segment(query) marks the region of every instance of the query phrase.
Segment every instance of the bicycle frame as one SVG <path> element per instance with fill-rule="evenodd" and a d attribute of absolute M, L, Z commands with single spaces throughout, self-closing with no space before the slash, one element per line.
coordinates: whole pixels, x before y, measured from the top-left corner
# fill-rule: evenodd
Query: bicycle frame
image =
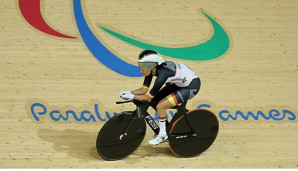
<path fill-rule="evenodd" d="M 133 118 L 143 118 L 154 132 L 156 134 L 160 133 L 159 132 L 159 127 L 153 119 L 152 117 L 147 111 L 150 106 L 150 104 L 148 103 L 142 103 L 140 104 L 134 101 L 134 102 L 137 107 L 137 109 L 135 111 L 135 116 L 134 114 Z"/>
<path fill-rule="evenodd" d="M 148 108 L 154 104 L 149 102 L 143 102 L 134 100 L 132 101 L 120 102 L 116 102 L 116 104 L 118 104 L 132 102 L 137 106 L 136 110 L 135 110 L 133 115 L 133 119 L 139 119 L 143 118 L 157 136 L 158 132 L 159 134 L 159 127 L 153 119 L 151 115 L 147 112 Z M 191 137 L 196 136 L 196 134 L 191 127 L 187 118 L 185 116 L 187 124 L 192 132 L 184 134 L 176 135 L 171 135 L 171 138 L 180 139 L 188 138 Z M 179 106 L 172 107 L 172 109 L 176 109 L 177 111 L 174 116 L 173 119 L 177 119 L 184 114 L 188 112 L 189 111 L 185 108 L 186 104 L 187 103 L 184 103 Z M 171 126 L 167 119 L 166 124 L 166 126 L 168 130 L 172 127 Z M 130 122 L 127 127 L 127 128 L 130 126 L 131 122 Z"/>

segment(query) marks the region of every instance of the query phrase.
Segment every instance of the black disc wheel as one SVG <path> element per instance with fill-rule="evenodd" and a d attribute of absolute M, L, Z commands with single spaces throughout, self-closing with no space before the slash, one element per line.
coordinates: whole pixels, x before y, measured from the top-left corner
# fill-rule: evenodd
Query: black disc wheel
<path fill-rule="evenodd" d="M 181 157 L 191 157 L 196 156 L 202 153 L 210 147 L 216 138 L 219 129 L 219 125 L 217 117 L 210 111 L 202 109 L 195 109 L 197 110 L 190 111 L 180 117 L 175 121 L 174 120 L 170 130 L 169 141 L 169 145 L 171 150 L 176 156 Z"/>
<path fill-rule="evenodd" d="M 107 160 L 118 160 L 128 156 L 134 152 L 139 146 L 142 142 L 144 138 L 146 131 L 146 126 L 145 122 L 143 118 L 134 118 L 134 112 L 123 112 L 109 119 L 101 129 L 98 135 L 96 143 L 96 147 L 98 152 L 101 157 Z"/>

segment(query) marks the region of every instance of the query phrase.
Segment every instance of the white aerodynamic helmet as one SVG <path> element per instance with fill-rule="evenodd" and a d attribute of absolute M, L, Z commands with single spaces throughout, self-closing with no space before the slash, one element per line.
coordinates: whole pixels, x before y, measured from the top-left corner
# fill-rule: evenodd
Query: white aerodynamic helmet
<path fill-rule="evenodd" d="M 150 70 L 159 65 L 160 65 L 165 62 L 165 61 L 162 56 L 155 51 L 151 50 L 143 50 L 139 55 L 138 60 L 138 64 L 140 68 L 146 70 Z"/>

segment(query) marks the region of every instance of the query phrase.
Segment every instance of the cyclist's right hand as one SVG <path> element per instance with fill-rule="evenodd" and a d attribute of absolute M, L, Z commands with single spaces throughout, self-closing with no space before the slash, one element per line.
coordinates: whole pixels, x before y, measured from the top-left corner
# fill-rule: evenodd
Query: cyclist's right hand
<path fill-rule="evenodd" d="M 125 94 L 131 94 L 131 91 L 120 91 L 120 97 Z"/>
<path fill-rule="evenodd" d="M 120 92 L 120 97 L 126 101 L 130 101 L 134 99 L 134 95 L 132 94 L 130 93 L 132 92 Z"/>

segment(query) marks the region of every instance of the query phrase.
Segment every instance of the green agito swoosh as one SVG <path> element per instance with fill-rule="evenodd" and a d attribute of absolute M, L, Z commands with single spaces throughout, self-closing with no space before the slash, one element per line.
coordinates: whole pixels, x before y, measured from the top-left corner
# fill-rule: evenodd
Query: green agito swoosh
<path fill-rule="evenodd" d="M 102 26 L 100 26 L 102 29 L 111 35 L 128 43 L 137 47 L 145 49 L 151 49 L 156 51 L 163 55 L 169 56 L 175 58 L 183 59 L 188 60 L 210 60 L 219 57 L 225 53 L 228 49 L 230 44 L 228 35 L 226 33 L 222 27 L 212 18 L 209 15 L 202 11 L 202 12 L 212 24 L 214 31 L 213 35 L 210 39 L 205 42 L 192 46 L 174 48 L 157 46 L 146 43 L 132 39 L 132 38 L 122 35 L 113 31 Z"/>

